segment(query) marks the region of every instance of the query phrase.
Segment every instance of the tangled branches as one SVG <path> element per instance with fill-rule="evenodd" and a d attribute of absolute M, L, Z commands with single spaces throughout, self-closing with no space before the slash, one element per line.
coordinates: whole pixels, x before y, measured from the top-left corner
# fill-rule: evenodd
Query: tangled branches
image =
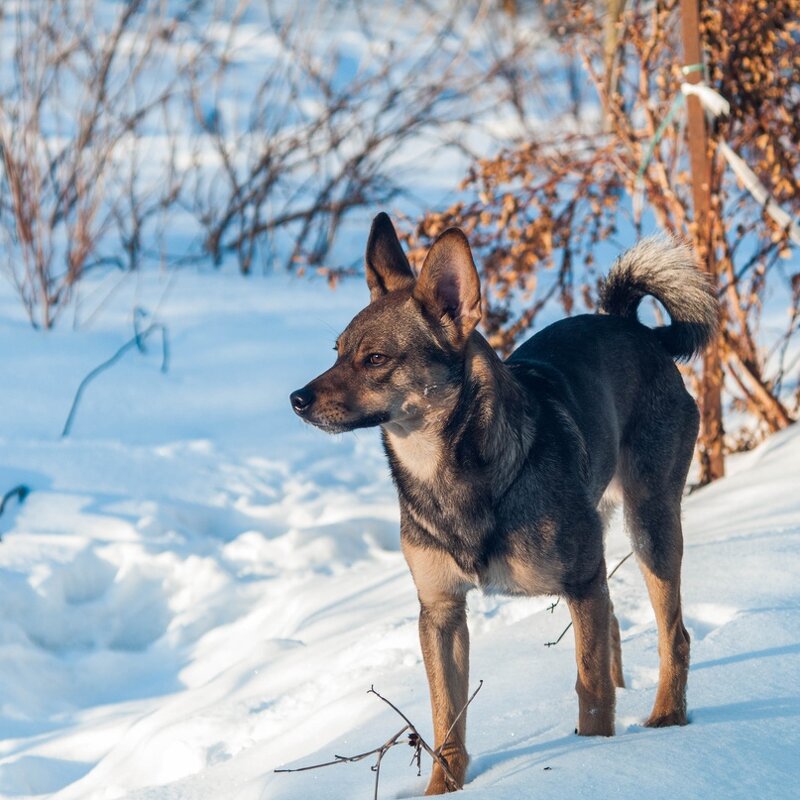
<path fill-rule="evenodd" d="M 597 115 L 576 119 L 571 134 L 550 136 L 546 127 L 528 143 L 476 162 L 461 186 L 463 197 L 443 213 L 426 214 L 409 238 L 417 260 L 433 237 L 452 224 L 467 229 L 482 266 L 485 294 L 484 324 L 492 345 L 507 353 L 522 334 L 538 323 L 543 309 L 555 301 L 567 312 L 594 309 L 599 278 L 596 260 L 605 270 L 622 245 L 656 225 L 671 235 L 692 239 L 707 260 L 725 316 L 717 344 L 723 375 L 689 375 L 692 381 L 723 381 L 731 412 L 745 412 L 752 422 L 726 439 L 729 450 L 749 447 L 765 434 L 788 426 L 800 410 L 798 375 L 797 333 L 800 329 L 800 280 L 788 235 L 738 181 L 716 150 L 723 140 L 746 161 L 777 202 L 793 218 L 800 216 L 800 96 L 793 90 L 800 65 L 800 0 L 703 4 L 701 27 L 708 84 L 731 102 L 730 116 L 715 123 L 711 135 L 711 231 L 700 231 L 694 223 L 685 126 L 673 110 L 684 80 L 678 1 L 629 2 L 616 21 L 611 54 L 596 3 L 551 2 L 554 35 L 560 37 L 566 51 L 579 55 L 587 81 L 595 90 Z M 789 307 L 787 317 L 762 319 L 766 298 Z M 701 438 L 701 453 L 714 445 L 708 436 L 722 437 L 722 426 Z M 569 106 L 563 102 L 554 114 L 567 115 Z"/>
<path fill-rule="evenodd" d="M 376 755 L 376 760 L 371 770 L 375 773 L 374 800 L 378 798 L 381 762 L 388 751 L 397 745 L 405 743 L 411 746 L 414 751 L 411 763 L 417 765 L 418 776 L 421 770 L 421 758 L 423 750 L 436 763 L 440 766 L 450 787 L 454 790 L 462 788 L 451 772 L 443 753 L 455 727 L 484 684 L 481 680 L 476 688 L 453 721 L 441 745 L 434 749 L 427 743 L 407 716 L 394 704 L 371 687 L 368 693 L 373 694 L 389 706 L 404 720 L 405 724 L 398 732 L 377 748 L 352 756 L 335 755 L 333 760 L 326 762 L 298 768 L 275 769 L 275 773 L 301 772 L 339 764 L 357 762 Z"/>

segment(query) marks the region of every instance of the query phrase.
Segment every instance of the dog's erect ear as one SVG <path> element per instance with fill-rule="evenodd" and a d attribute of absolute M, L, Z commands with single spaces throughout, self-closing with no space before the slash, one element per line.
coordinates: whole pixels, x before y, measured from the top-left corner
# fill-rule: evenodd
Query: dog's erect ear
<path fill-rule="evenodd" d="M 415 279 L 408 261 L 403 251 L 389 216 L 381 211 L 373 221 L 367 245 L 365 260 L 366 278 L 372 301 L 392 291 L 413 287 Z"/>
<path fill-rule="evenodd" d="M 480 281 L 465 234 L 459 228 L 450 228 L 441 234 L 432 245 L 425 259 L 413 294 L 421 303 L 447 326 L 449 339 L 456 345 L 463 344 L 481 319 Z"/>

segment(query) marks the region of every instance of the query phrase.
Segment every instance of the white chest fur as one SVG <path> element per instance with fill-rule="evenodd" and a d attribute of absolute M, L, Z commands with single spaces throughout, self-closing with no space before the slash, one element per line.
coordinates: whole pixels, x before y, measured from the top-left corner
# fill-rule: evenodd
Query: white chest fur
<path fill-rule="evenodd" d="M 425 482 L 431 482 L 437 474 L 440 465 L 441 453 L 441 445 L 437 438 L 425 431 L 418 431 L 397 433 L 392 431 L 387 432 L 387 439 L 392 451 L 403 467 L 412 476 L 418 480 Z"/>

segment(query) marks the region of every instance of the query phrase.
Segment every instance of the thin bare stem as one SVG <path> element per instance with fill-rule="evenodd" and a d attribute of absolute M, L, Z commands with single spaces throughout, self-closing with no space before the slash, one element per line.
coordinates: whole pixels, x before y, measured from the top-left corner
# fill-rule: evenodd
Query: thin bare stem
<path fill-rule="evenodd" d="M 448 742 L 450 736 L 456 725 L 483 686 L 483 680 L 480 680 L 477 687 L 457 715 L 451 724 L 441 744 L 435 751 L 441 755 Z"/>
<path fill-rule="evenodd" d="M 416 763 L 419 772 L 421 760 L 421 754 L 423 750 L 441 767 L 450 786 L 454 789 L 462 788 L 458 783 L 449 768 L 446 759 L 442 756 L 441 752 L 457 722 L 461 718 L 480 690 L 483 684 L 482 679 L 475 690 L 461 709 L 452 724 L 441 746 L 435 750 L 430 747 L 407 716 L 394 704 L 371 686 L 367 694 L 373 694 L 395 711 L 406 723 L 403 728 L 379 747 L 354 756 L 334 755 L 334 760 L 296 768 L 284 768 L 273 770 L 278 773 L 302 772 L 340 764 L 360 761 L 372 755 L 376 755 L 376 762 L 371 768 L 375 773 L 374 800 L 378 798 L 381 761 L 390 749 L 400 743 L 400 738 L 408 731 L 408 742 L 415 750 L 411 763 Z"/>
<path fill-rule="evenodd" d="M 561 633 L 556 640 L 543 643 L 547 647 L 551 647 L 557 645 L 561 641 L 572 626 L 571 620 L 569 623 Z M 608 574 L 607 578 L 610 579 L 625 562 L 633 555 L 633 551 L 631 551 L 620 560 Z M 556 602 L 553 605 L 549 607 L 551 611 L 555 608 Z"/>
<path fill-rule="evenodd" d="M 61 434 L 62 438 L 70 434 L 79 405 L 87 386 L 102 373 L 119 361 L 129 350 L 136 348 L 143 352 L 146 341 L 153 334 L 157 332 L 161 333 L 162 352 L 161 373 L 167 373 L 169 361 L 169 350 L 167 328 L 161 323 L 156 322 L 151 324 L 144 330 L 135 329 L 134 336 L 122 345 L 111 357 L 94 368 L 83 378 L 77 389 Z"/>
<path fill-rule="evenodd" d="M 343 763 L 352 763 L 357 762 L 376 754 L 384 752 L 393 746 L 399 743 L 398 740 L 404 733 L 410 729 L 411 725 L 406 725 L 399 731 L 382 745 L 366 752 L 351 756 L 334 755 L 334 759 L 330 761 L 296 768 L 282 768 L 273 770 L 276 773 L 283 773 L 302 772 L 312 770 Z"/>

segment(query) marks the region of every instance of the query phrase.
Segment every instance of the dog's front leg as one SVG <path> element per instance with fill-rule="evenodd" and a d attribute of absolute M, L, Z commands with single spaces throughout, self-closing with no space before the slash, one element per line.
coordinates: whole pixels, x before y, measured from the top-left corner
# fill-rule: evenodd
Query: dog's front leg
<path fill-rule="evenodd" d="M 611 609 L 604 560 L 594 579 L 567 598 L 575 632 L 576 654 L 578 673 L 576 686 L 579 702 L 579 719 L 577 732 L 581 735 L 593 735 L 612 736 L 614 732 L 615 704 L 615 690 L 611 670 L 611 650 L 610 623 Z"/>
<path fill-rule="evenodd" d="M 436 795 L 462 788 L 468 759 L 466 749 L 466 712 L 453 724 L 467 701 L 468 682 L 469 637 L 466 619 L 466 604 L 464 596 L 439 596 L 424 598 L 420 593 L 420 608 L 419 627 L 421 647 L 429 684 L 433 718 L 435 748 L 439 749 L 455 782 L 451 781 L 438 763 L 434 763 L 432 776 L 425 794 Z"/>
<path fill-rule="evenodd" d="M 466 748 L 466 711 L 455 721 L 467 702 L 468 692 L 469 637 L 466 619 L 466 596 L 471 584 L 450 555 L 443 549 L 419 543 L 419 535 L 410 519 L 405 514 L 401 518 L 401 545 L 416 586 L 420 605 L 419 628 L 421 647 L 430 690 L 434 733 L 434 747 L 440 749 L 453 780 L 449 779 L 440 765 L 435 762 L 426 795 L 442 794 L 462 788 L 468 759 Z"/>

